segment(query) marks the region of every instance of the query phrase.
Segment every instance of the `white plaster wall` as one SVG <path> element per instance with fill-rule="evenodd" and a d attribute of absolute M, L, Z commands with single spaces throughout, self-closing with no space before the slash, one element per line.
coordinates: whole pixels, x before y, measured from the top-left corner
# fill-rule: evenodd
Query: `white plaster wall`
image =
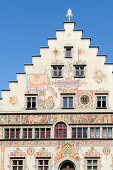
<path fill-rule="evenodd" d="M 27 89 L 26 88 L 26 75 L 29 74 L 47 74 L 51 85 L 57 93 L 57 98 L 54 98 L 55 107 L 49 110 L 53 110 L 60 109 L 60 95 L 61 93 L 55 85 L 52 85 L 52 82 L 55 83 L 55 79 L 52 79 L 51 70 L 51 64 L 57 60 L 57 63 L 61 62 L 66 66 L 68 66 L 71 61 L 72 63 L 72 70 L 73 68 L 74 70 L 73 65 L 78 59 L 78 46 L 80 50 L 82 48 L 84 52 L 82 56 L 79 56 L 79 59 L 86 62 L 86 77 L 82 80 L 80 81 L 85 81 L 86 84 L 80 87 L 78 87 L 78 90 L 96 90 L 103 89 L 104 91 L 108 90 L 109 96 L 109 105 L 108 110 L 113 110 L 113 104 L 112 106 L 113 96 L 113 90 L 112 86 L 113 82 L 113 76 L 112 72 L 113 70 L 113 66 L 111 65 L 104 65 L 105 61 L 105 57 L 103 56 L 97 56 L 98 52 L 98 48 L 89 48 L 90 44 L 90 43 L 89 39 L 81 39 L 82 37 L 82 31 L 73 31 L 74 27 L 74 23 L 64 23 L 64 27 L 65 31 L 56 31 L 56 40 L 48 40 L 48 42 L 49 48 L 41 48 L 40 51 L 41 57 L 33 57 L 32 62 L 33 60 L 33 65 L 27 66 L 25 64 L 25 70 L 26 74 L 18 74 L 17 77 L 18 83 L 9 83 L 9 87 L 10 91 L 2 91 L 2 100 L 0 100 L 0 111 L 2 112 L 15 111 L 25 111 L 25 99 L 24 95 Z M 71 59 L 69 59 L 65 58 L 64 53 L 64 46 L 68 46 L 66 45 L 73 46 L 73 55 Z M 94 78 L 94 74 L 96 70 L 102 70 L 102 71 L 105 76 L 103 79 L 102 83 L 97 83 Z M 63 75 L 63 79 L 68 78 L 73 78 L 73 72 L 69 73 L 71 74 L 66 73 L 65 67 L 64 70 Z M 10 97 L 11 97 L 16 95 L 17 99 L 17 103 L 14 105 L 10 104 Z M 54 52 L 55 49 L 58 49 L 59 53 L 59 55 L 55 57 Z M 50 93 L 50 89 L 48 89 L 47 94 L 49 97 Z M 95 111 L 95 107 L 91 110 Z M 75 108 L 75 110 L 81 110 L 76 108 Z M 37 93 L 39 93 L 38 90 Z"/>

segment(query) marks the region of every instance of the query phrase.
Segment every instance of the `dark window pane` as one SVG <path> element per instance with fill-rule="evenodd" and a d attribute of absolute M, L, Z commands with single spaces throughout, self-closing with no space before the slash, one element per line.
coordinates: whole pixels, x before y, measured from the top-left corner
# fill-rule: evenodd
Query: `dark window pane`
<path fill-rule="evenodd" d="M 5 129 L 5 139 L 9 139 L 9 129 Z"/>
<path fill-rule="evenodd" d="M 23 138 L 26 139 L 27 137 L 27 129 L 23 129 Z"/>
<path fill-rule="evenodd" d="M 41 133 L 40 137 L 43 138 L 45 138 L 45 129 L 43 128 L 41 128 Z"/>
<path fill-rule="evenodd" d="M 27 108 L 31 108 L 31 102 L 27 102 Z"/>
<path fill-rule="evenodd" d="M 39 160 L 39 165 L 43 165 L 43 160 Z"/>
<path fill-rule="evenodd" d="M 108 128 L 108 138 L 112 138 L 112 128 Z"/>
<path fill-rule="evenodd" d="M 107 128 L 103 128 L 103 138 L 106 138 L 107 136 Z"/>
<path fill-rule="evenodd" d="M 48 128 L 46 130 L 46 138 L 50 138 L 50 130 L 52 129 Z"/>
<path fill-rule="evenodd" d="M 83 138 L 87 138 L 87 128 L 83 128 Z"/>
<path fill-rule="evenodd" d="M 13 139 L 15 138 L 15 129 L 11 129 L 10 134 L 10 138 Z"/>
<path fill-rule="evenodd" d="M 20 129 L 16 129 L 16 139 L 19 139 L 20 137 Z"/>
<path fill-rule="evenodd" d="M 101 101 L 97 101 L 97 107 L 99 107 L 100 109 L 101 105 Z"/>
<path fill-rule="evenodd" d="M 44 165 L 48 165 L 49 160 L 48 162 L 48 160 L 44 160 Z"/>
<path fill-rule="evenodd" d="M 102 107 L 106 107 L 106 101 L 102 101 Z"/>
<path fill-rule="evenodd" d="M 20 166 L 19 165 L 18 170 L 23 170 L 23 168 L 24 167 Z"/>
<path fill-rule="evenodd" d="M 96 128 L 96 138 L 100 138 L 100 128 Z"/>
<path fill-rule="evenodd" d="M 59 129 L 59 138 L 62 138 L 63 134 L 62 136 L 63 132 L 62 134 L 62 129 Z"/>
<path fill-rule="evenodd" d="M 19 160 L 18 163 L 18 165 L 23 165 L 23 160 Z"/>
<path fill-rule="evenodd" d="M 27 101 L 30 102 L 31 102 L 31 97 L 27 97 Z"/>
<path fill-rule="evenodd" d="M 17 160 L 13 160 L 13 165 L 17 165 Z"/>
<path fill-rule="evenodd" d="M 39 138 L 39 128 L 36 128 L 35 131 L 35 138 Z"/>
<path fill-rule="evenodd" d="M 72 138 L 76 138 L 76 128 L 72 128 Z"/>
<path fill-rule="evenodd" d="M 78 138 L 82 138 L 82 128 L 78 128 L 78 136 L 77 134 Z"/>
<path fill-rule="evenodd" d="M 94 128 L 90 128 L 91 138 L 94 138 L 95 137 L 94 132 Z"/>
<path fill-rule="evenodd" d="M 13 170 L 17 170 L 17 167 L 13 167 Z"/>
<path fill-rule="evenodd" d="M 32 137 L 32 129 L 30 127 L 28 130 L 28 138 L 31 139 Z"/>

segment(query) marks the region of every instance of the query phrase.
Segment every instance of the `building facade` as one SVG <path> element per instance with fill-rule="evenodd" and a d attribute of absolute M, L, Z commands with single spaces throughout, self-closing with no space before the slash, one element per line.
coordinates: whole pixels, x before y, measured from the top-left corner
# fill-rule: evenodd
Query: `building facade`
<path fill-rule="evenodd" d="M 113 170 L 113 103 L 113 63 L 106 63 L 106 55 L 98 54 L 98 46 L 91 46 L 90 44 L 91 38 L 82 37 L 83 30 L 75 29 L 75 22 L 69 20 L 69 21 L 64 22 L 64 29 L 56 29 L 56 38 L 48 38 L 48 47 L 40 47 L 40 55 L 32 56 L 32 64 L 25 64 L 25 72 L 17 72 L 17 81 L 9 81 L 9 89 L 2 90 L 0 102 L 0 170 L 79 170 Z"/>

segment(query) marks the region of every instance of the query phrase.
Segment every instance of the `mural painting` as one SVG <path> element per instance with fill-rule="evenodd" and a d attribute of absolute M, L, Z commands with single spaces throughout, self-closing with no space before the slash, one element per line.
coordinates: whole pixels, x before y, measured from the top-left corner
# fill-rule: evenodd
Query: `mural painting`
<path fill-rule="evenodd" d="M 77 107 L 80 108 L 89 108 L 93 107 L 93 90 L 77 90 Z"/>
<path fill-rule="evenodd" d="M 40 90 L 47 89 L 47 75 L 45 74 L 31 74 L 27 75 L 27 90 L 31 90 L 29 91 L 36 90 Z"/>
<path fill-rule="evenodd" d="M 98 124 L 101 123 L 113 123 L 113 114 L 80 114 L 74 113 L 76 114 L 72 113 L 74 114 L 54 114 L 56 115 L 51 114 L 45 115 L 47 114 L 37 115 L 31 115 L 33 114 L 29 115 L 3 115 L 5 116 L 0 115 L 0 122 L 1 126 L 3 124 L 34 124 L 39 123 L 39 124 L 41 123 L 46 124 L 44 123 L 48 124 L 50 123 L 52 124 L 60 120 L 67 122 L 70 124 L 71 123 L 78 124 L 85 123 L 83 124 L 91 123 L 95 123 L 93 124 L 98 123 Z"/>

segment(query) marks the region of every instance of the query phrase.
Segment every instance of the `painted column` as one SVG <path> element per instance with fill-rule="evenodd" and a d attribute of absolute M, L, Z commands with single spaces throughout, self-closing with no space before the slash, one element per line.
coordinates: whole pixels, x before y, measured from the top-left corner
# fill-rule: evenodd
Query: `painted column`
<path fill-rule="evenodd" d="M 2 146 L 0 149 L 1 149 L 1 166 L 0 170 L 5 170 L 4 165 L 4 155 L 5 147 Z"/>

